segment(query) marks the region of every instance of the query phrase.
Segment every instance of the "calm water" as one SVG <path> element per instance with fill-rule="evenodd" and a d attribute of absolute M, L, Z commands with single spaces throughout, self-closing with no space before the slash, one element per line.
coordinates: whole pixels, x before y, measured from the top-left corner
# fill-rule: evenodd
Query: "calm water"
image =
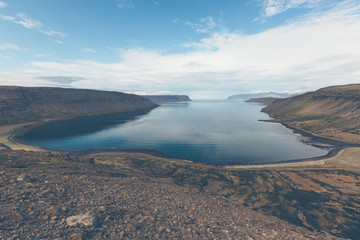
<path fill-rule="evenodd" d="M 215 164 L 244 163 L 256 163 L 275 162 L 300 159 L 319 156 L 327 154 L 328 150 L 314 147 L 309 140 L 276 123 L 262 122 L 257 120 L 269 119 L 268 115 L 261 112 L 262 105 L 253 103 L 246 103 L 238 101 L 195 101 L 188 103 L 180 103 L 163 105 L 151 111 L 138 111 L 104 116 L 80 118 L 66 121 L 55 122 L 33 130 L 19 139 L 26 143 L 50 149 L 62 150 L 111 149 L 145 149 L 163 152 L 165 156 Z"/>

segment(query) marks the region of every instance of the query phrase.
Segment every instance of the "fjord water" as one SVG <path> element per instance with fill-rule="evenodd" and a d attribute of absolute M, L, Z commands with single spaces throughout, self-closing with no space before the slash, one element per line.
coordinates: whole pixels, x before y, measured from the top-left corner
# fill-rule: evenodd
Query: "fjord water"
<path fill-rule="evenodd" d="M 51 123 L 35 129 L 20 137 L 20 140 L 28 144 L 50 149 L 71 151 L 93 149 L 115 149 L 150 150 L 162 152 L 166 157 L 185 159 L 214 164 L 239 164 L 277 162 L 302 159 L 320 156 L 327 154 L 327 149 L 315 147 L 305 143 L 305 138 L 293 132 L 280 124 L 260 121 L 270 119 L 268 115 L 260 111 L 264 105 L 239 101 L 194 101 L 187 103 L 179 103 L 165 104 L 152 110 L 142 111 L 137 111 L 93 117 L 86 117 Z"/>

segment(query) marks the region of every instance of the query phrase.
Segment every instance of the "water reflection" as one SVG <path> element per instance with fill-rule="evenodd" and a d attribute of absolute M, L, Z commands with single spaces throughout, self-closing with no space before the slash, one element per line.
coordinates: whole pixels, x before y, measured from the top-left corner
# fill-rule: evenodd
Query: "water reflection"
<path fill-rule="evenodd" d="M 56 138 L 67 138 L 75 136 L 92 134 L 98 132 L 105 131 L 112 128 L 116 125 L 136 120 L 149 113 L 152 110 L 146 109 L 148 110 L 141 110 L 131 111 L 123 113 L 118 113 L 108 114 L 97 116 L 80 117 L 69 120 L 63 120 L 50 123 L 46 124 L 39 128 L 35 129 L 23 136 L 21 136 L 21 140 L 26 141 L 32 141 L 37 139 Z"/>
<path fill-rule="evenodd" d="M 279 124 L 259 121 L 261 119 L 269 119 L 268 115 L 259 111 L 263 106 L 249 103 L 222 101 L 195 101 L 187 104 L 165 104 L 151 111 L 126 113 L 115 116 L 105 116 L 94 118 L 84 118 L 47 125 L 27 135 L 23 140 L 31 144 L 53 149 L 66 150 L 82 150 L 94 148 L 145 149 L 160 151 L 169 157 L 189 159 L 194 161 L 218 164 L 239 163 L 257 163 L 293 160 L 319 156 L 327 153 L 329 149 L 322 149 L 305 144 L 306 140 L 301 136 L 294 135 L 292 131 Z"/>

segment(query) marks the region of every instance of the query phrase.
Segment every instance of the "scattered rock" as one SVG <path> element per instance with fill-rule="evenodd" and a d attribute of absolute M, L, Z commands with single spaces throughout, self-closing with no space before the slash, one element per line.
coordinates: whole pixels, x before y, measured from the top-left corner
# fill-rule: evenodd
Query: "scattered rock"
<path fill-rule="evenodd" d="M 70 239 L 78 240 L 87 239 L 91 240 L 110 239 L 241 239 L 249 240 L 256 239 L 297 239 L 315 239 L 320 240 L 339 239 L 333 236 L 307 230 L 252 210 L 229 198 L 208 194 L 189 185 L 180 186 L 171 181 L 165 182 L 159 179 L 140 176 L 127 173 L 125 177 L 115 174 L 110 176 L 106 172 L 117 173 L 118 170 L 109 168 L 100 164 L 90 165 L 85 165 L 86 161 L 81 161 L 81 165 L 77 166 L 75 160 L 68 165 L 62 163 L 67 157 L 65 153 L 58 153 L 61 160 L 61 167 L 55 164 L 41 165 L 31 165 L 27 167 L 25 177 L 21 180 L 31 177 L 31 183 L 21 184 L 16 180 L 25 169 L 11 167 L 4 153 L 0 151 L 0 163 L 1 171 L 5 171 L 0 182 L 0 239 L 13 239 L 18 235 L 18 239 Z M 39 160 L 43 153 L 47 159 L 47 153 L 25 152 L 17 158 L 30 163 L 32 159 Z M 16 154 L 12 151 L 6 154 Z M 32 157 L 25 158 L 26 154 Z"/>
<path fill-rule="evenodd" d="M 50 207 L 45 210 L 45 211 L 47 214 L 48 215 L 52 215 L 57 216 L 55 215 L 60 215 L 61 211 L 60 208 L 59 208 L 55 206 L 50 206 Z"/>
<path fill-rule="evenodd" d="M 70 239 L 73 240 L 82 240 L 86 239 L 85 236 L 86 235 L 82 232 L 77 233 L 71 234 Z"/>
<path fill-rule="evenodd" d="M 66 220 L 66 222 L 68 226 L 82 225 L 87 226 L 97 226 L 98 222 L 97 216 L 92 212 L 90 211 L 83 214 L 81 214 L 69 217 Z"/>
<path fill-rule="evenodd" d="M 245 235 L 244 238 L 244 240 L 253 240 L 253 238 L 249 237 L 251 236 Z"/>
<path fill-rule="evenodd" d="M 31 182 L 29 181 L 31 180 L 28 174 L 26 173 L 21 174 L 19 177 L 18 175 L 17 181 Z"/>

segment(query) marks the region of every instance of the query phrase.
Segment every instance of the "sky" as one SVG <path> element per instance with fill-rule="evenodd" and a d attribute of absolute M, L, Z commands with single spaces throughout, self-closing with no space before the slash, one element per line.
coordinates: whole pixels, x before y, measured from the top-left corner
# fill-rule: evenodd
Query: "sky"
<path fill-rule="evenodd" d="M 295 93 L 312 91 L 322 87 L 360 82 L 360 0 L 163 0 L 0 0 L 0 85 L 39 86 L 78 88 L 119 91 L 138 94 L 187 94 L 193 99 L 224 99 L 233 94 L 264 92 L 269 91 Z"/>

